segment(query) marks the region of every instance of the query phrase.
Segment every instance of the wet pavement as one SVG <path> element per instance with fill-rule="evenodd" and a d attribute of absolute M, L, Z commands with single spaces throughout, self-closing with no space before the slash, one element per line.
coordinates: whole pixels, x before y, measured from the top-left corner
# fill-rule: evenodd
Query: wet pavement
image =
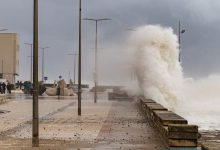
<path fill-rule="evenodd" d="M 109 149 L 120 150 L 118 149 L 131 150 L 166 150 L 166 149 L 156 131 L 152 129 L 147 120 L 142 115 L 135 101 L 108 101 L 105 93 L 100 93 L 98 103 L 94 104 L 92 99 L 93 95 L 87 92 L 83 94 L 82 107 L 82 116 L 77 116 L 77 97 L 67 97 L 59 99 L 56 97 L 50 97 L 44 96 L 39 100 L 40 116 L 40 124 L 39 128 L 40 134 L 40 148 L 32 148 L 31 145 L 32 126 L 31 122 L 32 112 L 32 105 L 31 96 L 26 96 L 22 94 L 18 95 L 16 94 L 11 96 L 11 100 L 5 104 L 0 105 L 0 110 L 6 110 L 10 112 L 1 114 L 0 115 L 1 120 L 0 125 L 0 149 L 20 149 L 24 150 L 29 149 L 33 149 L 70 150 L 78 149 L 85 150 L 99 149 L 97 150 Z"/>

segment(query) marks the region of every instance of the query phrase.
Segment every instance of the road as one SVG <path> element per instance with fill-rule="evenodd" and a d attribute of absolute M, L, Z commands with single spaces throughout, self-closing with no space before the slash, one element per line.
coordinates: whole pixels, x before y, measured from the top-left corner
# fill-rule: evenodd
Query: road
<path fill-rule="evenodd" d="M 99 149 L 97 150 L 110 149 L 121 149 L 128 150 L 133 149 L 137 150 L 141 149 L 148 150 L 164 150 L 166 149 L 156 131 L 149 125 L 148 120 L 145 119 L 139 111 L 137 103 L 134 101 L 107 101 L 107 94 L 99 94 L 99 99 L 97 104 L 93 104 L 92 93 L 86 93 L 83 95 L 82 106 L 82 117 L 77 116 L 77 97 L 66 97 L 58 100 L 57 97 L 50 97 L 46 96 L 40 97 L 39 103 L 40 121 L 40 125 L 39 129 L 40 135 L 40 148 L 32 148 L 31 145 L 32 126 L 31 122 L 32 116 L 32 103 L 31 96 L 19 95 L 18 94 L 11 96 L 11 100 L 5 104 L 0 105 L 0 110 L 6 110 L 6 113 L 1 113 L 0 116 L 1 120 L 0 125 L 0 145 L 1 149 L 25 150 L 32 149 L 49 150 L 47 149 L 60 150 L 71 150 L 75 149 L 88 150 Z"/>

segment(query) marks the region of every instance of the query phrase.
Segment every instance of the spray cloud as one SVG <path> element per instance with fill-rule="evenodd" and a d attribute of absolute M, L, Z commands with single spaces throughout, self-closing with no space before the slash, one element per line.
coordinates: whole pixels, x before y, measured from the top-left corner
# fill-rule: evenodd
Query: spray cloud
<path fill-rule="evenodd" d="M 132 35 L 131 39 L 133 47 L 132 46 L 133 54 L 133 67 L 136 73 L 139 90 L 139 93 L 143 95 L 147 98 L 153 99 L 159 103 L 172 110 L 184 117 L 191 123 L 199 125 L 200 129 L 209 130 L 214 130 L 219 129 L 220 125 L 219 114 L 220 116 L 220 111 L 219 107 L 220 103 L 220 96 L 219 92 L 220 86 L 220 75 L 210 75 L 209 77 L 201 79 L 191 79 L 183 78 L 182 68 L 178 60 L 179 52 L 177 38 L 172 29 L 159 26 L 160 25 L 147 25 L 138 28 L 136 32 Z"/>
<path fill-rule="evenodd" d="M 177 38 L 172 29 L 170 28 L 165 28 L 158 25 L 148 25 L 137 28 L 136 32 L 132 35 L 131 40 L 133 41 L 134 57 L 133 64 L 136 74 L 140 91 L 145 97 L 153 99 L 171 109 L 174 109 L 181 94 L 180 93 L 183 80 L 182 75 L 182 70 L 179 62 L 178 61 L 179 52 Z"/>

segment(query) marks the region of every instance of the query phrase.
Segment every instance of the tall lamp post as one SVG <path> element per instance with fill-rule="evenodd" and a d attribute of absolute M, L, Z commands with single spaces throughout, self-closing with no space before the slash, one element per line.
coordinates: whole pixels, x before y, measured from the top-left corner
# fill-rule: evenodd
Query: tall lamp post
<path fill-rule="evenodd" d="M 181 29 L 181 22 L 179 20 L 179 62 L 181 62 L 181 34 L 185 33 L 185 29 Z"/>
<path fill-rule="evenodd" d="M 38 96 L 38 0 L 34 0 L 33 7 L 33 114 L 32 131 L 32 146 L 35 147 L 39 147 L 39 119 Z"/>
<path fill-rule="evenodd" d="M 91 18 L 86 18 L 83 20 L 94 21 L 96 24 L 96 30 L 95 45 L 95 66 L 94 81 L 94 86 L 95 84 L 94 93 L 94 103 L 97 103 L 97 94 L 98 78 L 98 53 L 97 55 L 98 49 L 98 22 L 103 21 L 112 20 L 108 18 L 95 19 Z"/>
<path fill-rule="evenodd" d="M 33 79 L 32 75 L 34 74 L 32 72 L 33 68 L 32 70 L 33 64 L 33 44 L 29 43 L 23 43 L 30 46 L 31 50 L 30 53 L 31 51 L 30 59 L 31 57 L 30 71 L 30 80 L 32 84 Z"/>
<path fill-rule="evenodd" d="M 40 47 L 38 48 L 42 49 L 42 80 L 44 83 L 44 50 L 49 48 L 51 47 Z"/>
<path fill-rule="evenodd" d="M 78 116 L 81 116 L 81 91 L 82 93 L 81 86 L 81 43 L 82 45 L 81 40 L 81 24 L 82 20 L 81 18 L 82 14 L 81 16 L 82 10 L 82 4 L 81 0 L 79 0 L 79 49 L 78 64 Z"/>

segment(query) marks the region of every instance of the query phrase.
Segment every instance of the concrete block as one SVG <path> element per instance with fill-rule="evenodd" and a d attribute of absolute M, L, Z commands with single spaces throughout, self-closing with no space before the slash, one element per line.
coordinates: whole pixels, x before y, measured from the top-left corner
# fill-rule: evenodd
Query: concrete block
<path fill-rule="evenodd" d="M 155 114 L 158 118 L 160 122 L 164 125 L 168 126 L 170 124 L 186 124 L 188 123 L 187 120 L 180 116 L 170 111 L 154 111 Z"/>
<path fill-rule="evenodd" d="M 190 125 L 180 124 L 169 124 L 168 127 L 169 132 L 196 132 L 197 134 L 198 130 L 198 126 L 194 125 Z"/>
<path fill-rule="evenodd" d="M 197 143 L 198 145 L 197 140 L 186 140 L 172 139 L 168 139 L 168 146 L 171 147 L 197 147 Z"/>
<path fill-rule="evenodd" d="M 143 98 L 142 97 L 140 101 L 141 107 L 146 116 L 151 122 L 152 126 L 156 128 L 159 132 L 169 148 L 169 150 L 197 150 L 198 140 L 198 126 L 192 125 L 188 125 L 188 121 L 182 117 L 167 109 L 161 105 L 155 102 L 153 104 L 153 100 L 148 100 Z"/>
<path fill-rule="evenodd" d="M 155 103 L 144 103 L 144 105 L 146 105 L 149 109 L 153 111 L 154 110 L 160 110 L 164 111 L 168 110 L 168 109 L 159 104 Z"/>
<path fill-rule="evenodd" d="M 154 100 L 150 99 L 143 99 L 141 100 L 143 104 L 146 103 L 156 103 Z"/>
<path fill-rule="evenodd" d="M 168 132 L 168 138 L 171 139 L 178 139 L 193 140 L 197 140 L 198 138 L 198 133 L 194 132 Z"/>

